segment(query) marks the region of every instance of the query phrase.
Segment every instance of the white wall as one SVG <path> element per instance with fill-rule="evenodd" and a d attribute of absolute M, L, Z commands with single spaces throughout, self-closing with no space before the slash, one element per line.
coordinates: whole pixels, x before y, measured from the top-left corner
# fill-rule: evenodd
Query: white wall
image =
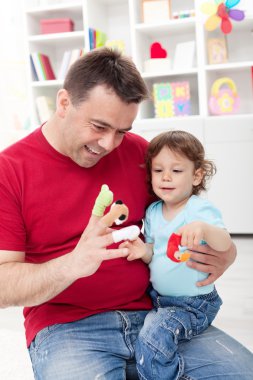
<path fill-rule="evenodd" d="M 24 32 L 24 5 L 23 1 L 17 0 L 10 0 L 12 1 L 1 2 L 1 12 L 0 35 L 1 44 L 0 55 L 0 116 L 1 120 L 0 125 L 0 150 L 22 136 L 30 127 L 28 101 L 28 91 L 26 70 L 26 54 Z"/>

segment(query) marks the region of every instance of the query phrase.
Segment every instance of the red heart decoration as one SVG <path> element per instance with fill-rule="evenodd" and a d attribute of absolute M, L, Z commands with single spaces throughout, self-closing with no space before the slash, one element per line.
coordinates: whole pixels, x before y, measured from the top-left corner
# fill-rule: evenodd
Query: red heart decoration
<path fill-rule="evenodd" d="M 166 58 L 167 56 L 167 51 L 164 49 L 163 48 L 160 43 L 156 42 L 152 44 L 151 43 L 150 51 L 150 55 L 151 59 L 156 58 Z"/>

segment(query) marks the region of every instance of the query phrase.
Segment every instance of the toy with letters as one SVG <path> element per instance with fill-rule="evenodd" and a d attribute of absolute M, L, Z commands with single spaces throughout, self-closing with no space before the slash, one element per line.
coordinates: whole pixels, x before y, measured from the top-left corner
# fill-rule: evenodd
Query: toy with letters
<path fill-rule="evenodd" d="M 190 93 L 190 87 L 189 82 L 185 81 L 183 82 L 175 82 L 155 83 L 153 86 L 153 92 L 155 111 L 155 118 L 164 118 L 178 116 L 185 116 L 191 114 Z"/>

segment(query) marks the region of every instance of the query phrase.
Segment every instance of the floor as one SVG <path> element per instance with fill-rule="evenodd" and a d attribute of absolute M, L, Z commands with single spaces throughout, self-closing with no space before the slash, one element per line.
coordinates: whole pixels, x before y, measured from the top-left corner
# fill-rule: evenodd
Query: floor
<path fill-rule="evenodd" d="M 233 239 L 237 247 L 238 252 L 236 261 L 220 279 L 216 283 L 217 289 L 223 300 L 223 305 L 213 324 L 227 332 L 243 344 L 253 352 L 253 268 L 253 236 L 243 237 L 234 236 Z"/>
<path fill-rule="evenodd" d="M 228 333 L 242 343 L 253 352 L 253 277 L 252 273 L 253 269 L 253 236 L 247 237 L 234 236 L 233 239 L 237 246 L 238 252 L 237 260 L 233 265 L 216 283 L 217 288 L 222 298 L 224 303 L 220 312 L 216 319 L 214 324 Z M 33 378 L 29 357 L 26 349 L 23 328 L 23 320 L 21 308 L 10 308 L 8 309 L 0 310 L 0 358 L 0 380 L 32 380 Z"/>

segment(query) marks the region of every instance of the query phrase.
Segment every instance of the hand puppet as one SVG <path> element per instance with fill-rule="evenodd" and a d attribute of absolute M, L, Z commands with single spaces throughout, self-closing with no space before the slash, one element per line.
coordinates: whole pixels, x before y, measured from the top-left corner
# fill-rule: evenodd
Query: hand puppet
<path fill-rule="evenodd" d="M 119 225 L 126 221 L 128 219 L 129 211 L 127 206 L 120 200 L 115 201 L 112 205 L 113 199 L 113 194 L 107 185 L 103 184 L 101 188 L 100 192 L 96 200 L 92 211 L 92 215 L 89 222 L 89 226 L 95 224 L 99 219 L 105 226 L 110 227 L 114 224 Z M 112 232 L 113 239 L 115 243 L 124 240 L 134 240 L 140 235 L 140 230 L 138 226 L 132 225 Z M 111 205 L 112 204 L 109 212 L 104 215 L 106 208 Z"/>
<path fill-rule="evenodd" d="M 187 261 L 190 257 L 190 253 L 188 252 L 186 247 L 181 247 L 180 242 L 181 244 L 181 235 L 176 234 L 172 233 L 169 240 L 168 241 L 166 255 L 167 253 L 167 257 L 173 261 L 178 263 Z"/>

